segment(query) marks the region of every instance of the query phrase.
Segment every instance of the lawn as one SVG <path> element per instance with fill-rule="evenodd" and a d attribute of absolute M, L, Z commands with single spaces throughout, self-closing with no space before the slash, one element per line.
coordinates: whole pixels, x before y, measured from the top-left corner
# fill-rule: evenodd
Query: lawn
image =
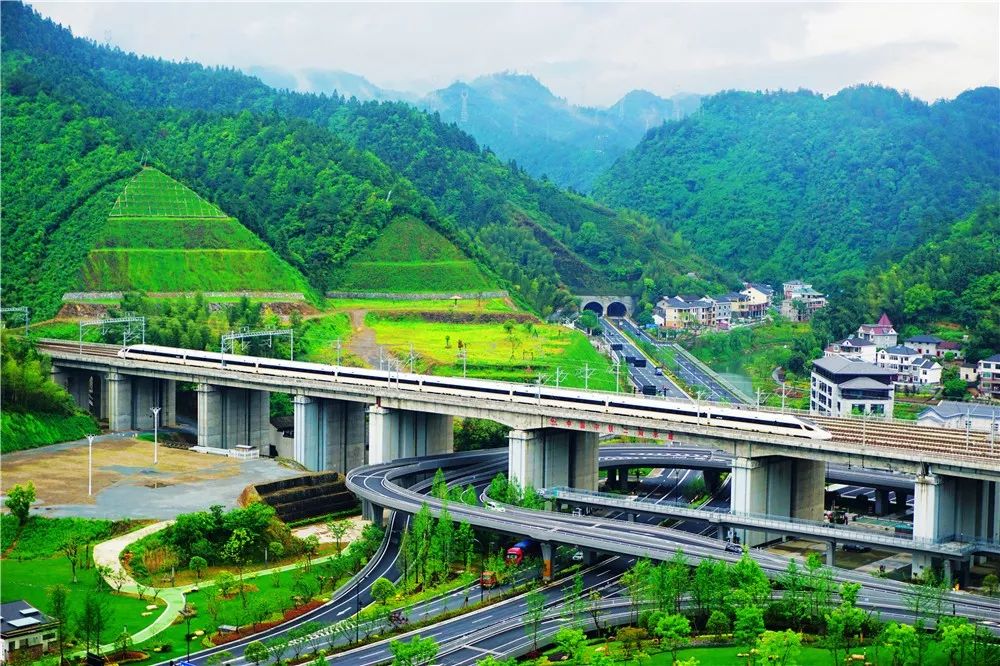
<path fill-rule="evenodd" d="M 320 363 L 333 364 L 337 362 L 337 353 L 336 340 L 341 340 L 341 361 L 345 362 L 347 342 L 352 334 L 349 316 L 344 313 L 336 313 L 308 319 L 304 333 L 296 339 L 297 348 L 300 343 L 304 343 L 304 351 L 300 352 L 299 359 Z"/>
<path fill-rule="evenodd" d="M 457 376 L 462 375 L 462 363 L 457 357 L 461 347 L 467 354 L 467 371 L 470 376 L 510 381 L 527 382 L 535 381 L 540 372 L 548 385 L 554 384 L 557 367 L 561 377 L 560 386 L 582 387 L 584 383 L 582 373 L 585 367 L 594 371 L 589 380 L 590 388 L 614 390 L 614 377 L 610 362 L 595 349 L 581 332 L 554 325 L 534 324 L 530 331 L 523 325 L 516 325 L 509 335 L 502 324 L 474 324 L 430 323 L 415 318 L 411 320 L 385 320 L 369 315 L 365 323 L 375 331 L 377 342 L 403 359 L 408 355 L 411 343 L 419 359 L 415 369 L 440 375 Z"/>
<path fill-rule="evenodd" d="M 36 413 L 32 414 L 9 412 L 0 413 L 0 454 L 40 447 L 56 443 L 81 439 L 88 434 L 95 434 L 100 431 L 94 417 L 86 413 L 73 415 Z"/>
<path fill-rule="evenodd" d="M 432 299 L 409 300 L 377 299 L 326 299 L 324 309 L 331 311 L 354 310 L 389 311 L 410 311 L 414 312 L 429 311 L 490 312 L 512 312 L 516 309 L 504 298 L 464 298 L 457 301 Z"/>

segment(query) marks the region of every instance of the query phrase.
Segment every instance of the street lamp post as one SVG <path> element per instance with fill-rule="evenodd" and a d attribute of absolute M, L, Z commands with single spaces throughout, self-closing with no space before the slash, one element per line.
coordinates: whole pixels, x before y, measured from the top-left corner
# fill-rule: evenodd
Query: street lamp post
<path fill-rule="evenodd" d="M 356 612 L 355 619 L 356 635 L 355 642 L 359 644 L 360 640 L 360 580 L 357 580 L 355 586 L 356 596 Z"/>
<path fill-rule="evenodd" d="M 154 429 L 154 459 L 153 461 L 154 465 L 158 464 L 158 416 L 161 410 L 161 407 L 152 407 L 150 409 L 153 414 L 154 422 L 153 421 Z"/>
<path fill-rule="evenodd" d="M 187 649 L 187 661 L 190 662 L 190 644 L 192 636 L 190 627 L 191 619 L 194 614 L 190 612 L 185 603 L 185 606 L 182 612 L 185 616 L 187 627 L 186 637 Z"/>
<path fill-rule="evenodd" d="M 93 435 L 87 435 L 88 443 L 88 496 L 92 496 L 92 447 L 95 436 Z"/>

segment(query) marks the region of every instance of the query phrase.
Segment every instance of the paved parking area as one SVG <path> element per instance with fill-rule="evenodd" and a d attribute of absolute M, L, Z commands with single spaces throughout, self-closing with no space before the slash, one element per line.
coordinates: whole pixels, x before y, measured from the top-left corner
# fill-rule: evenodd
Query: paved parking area
<path fill-rule="evenodd" d="M 270 459 L 244 461 L 159 446 L 157 465 L 153 464 L 152 443 L 113 435 L 95 441 L 93 449 L 93 496 L 87 496 L 88 468 L 88 448 L 86 440 L 37 449 L 4 456 L 2 486 L 4 490 L 17 483 L 34 482 L 39 499 L 34 508 L 41 515 L 57 517 L 70 516 L 113 519 L 128 518 L 170 519 L 181 513 L 202 510 L 215 503 L 232 508 L 246 485 L 301 475 L 301 471 L 287 468 Z"/>

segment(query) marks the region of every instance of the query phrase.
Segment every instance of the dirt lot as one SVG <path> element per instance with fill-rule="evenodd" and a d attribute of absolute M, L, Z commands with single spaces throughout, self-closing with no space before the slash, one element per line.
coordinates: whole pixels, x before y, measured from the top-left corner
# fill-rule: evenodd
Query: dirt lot
<path fill-rule="evenodd" d="M 300 473 L 283 467 L 268 459 L 241 462 L 228 458 L 159 446 L 157 465 L 153 465 L 153 444 L 149 442 L 109 435 L 93 443 L 93 496 L 87 496 L 88 447 L 86 442 L 39 449 L 4 456 L 2 486 L 4 492 L 13 485 L 30 481 L 35 484 L 38 501 L 36 507 L 45 515 L 66 515 L 115 518 L 136 517 L 169 518 L 181 512 L 200 509 L 214 503 L 233 507 L 241 489 L 249 483 L 289 477 Z"/>

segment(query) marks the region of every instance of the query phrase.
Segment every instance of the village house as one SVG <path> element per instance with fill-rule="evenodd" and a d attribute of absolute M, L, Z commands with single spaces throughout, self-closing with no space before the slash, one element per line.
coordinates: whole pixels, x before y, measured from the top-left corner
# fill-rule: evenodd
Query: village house
<path fill-rule="evenodd" d="M 809 321 L 816 312 L 828 303 L 825 295 L 813 289 L 811 284 L 796 280 L 789 282 L 783 283 L 783 291 L 784 299 L 781 304 L 780 312 L 783 317 L 796 322 Z"/>
<path fill-rule="evenodd" d="M 894 401 L 894 383 L 896 376 L 893 371 L 855 358 L 836 355 L 814 360 L 811 376 L 810 411 L 816 414 L 839 416 L 855 415 L 874 415 L 888 419 L 892 417 Z"/>
<path fill-rule="evenodd" d="M 740 318 L 751 320 L 760 320 L 765 316 L 772 303 L 774 291 L 769 285 L 758 283 L 745 283 L 744 289 L 739 292 L 747 298 L 739 302 L 738 307 L 734 307 L 734 314 Z"/>
<path fill-rule="evenodd" d="M 968 362 L 964 362 L 959 365 L 959 377 L 968 384 L 975 384 L 978 380 L 978 364 Z"/>
<path fill-rule="evenodd" d="M 659 327 L 672 330 L 714 326 L 715 302 L 707 297 L 700 297 L 689 295 L 679 295 L 674 297 L 663 298 L 659 301 L 654 309 L 653 316 L 654 321 Z"/>
<path fill-rule="evenodd" d="M 941 383 L 942 366 L 930 358 L 926 358 L 915 349 L 904 345 L 899 345 L 877 351 L 877 365 L 897 373 L 897 384 L 934 385 Z"/>
<path fill-rule="evenodd" d="M 56 645 L 59 629 L 59 621 L 45 615 L 24 600 L 0 604 L 0 663 L 9 663 L 14 655 L 25 655 L 29 661 L 39 659 L 43 653 L 50 651 Z"/>
<path fill-rule="evenodd" d="M 935 335 L 918 335 L 906 339 L 903 343 L 907 346 L 916 349 L 919 354 L 927 356 L 939 356 L 938 346 L 945 341 Z"/>
<path fill-rule="evenodd" d="M 1000 354 L 996 354 L 978 362 L 977 371 L 979 385 L 978 387 L 981 394 L 986 397 L 993 399 L 1000 399 Z"/>
<path fill-rule="evenodd" d="M 883 349 L 897 345 L 898 340 L 898 335 L 887 315 L 883 313 L 877 323 L 873 324 L 863 324 L 858 328 L 857 336 L 873 343 L 877 349 Z"/>
<path fill-rule="evenodd" d="M 961 429 L 969 428 L 974 431 L 989 432 L 994 431 L 1000 436 L 1000 406 L 995 406 L 953 401 L 940 401 L 938 405 L 929 407 L 921 412 L 917 418 L 917 422 L 922 425 Z"/>
<path fill-rule="evenodd" d="M 851 337 L 844 340 L 832 343 L 824 351 L 824 356 L 835 356 L 833 355 L 860 357 L 863 361 L 873 364 L 876 363 L 876 347 L 872 342 L 856 337 Z"/>

